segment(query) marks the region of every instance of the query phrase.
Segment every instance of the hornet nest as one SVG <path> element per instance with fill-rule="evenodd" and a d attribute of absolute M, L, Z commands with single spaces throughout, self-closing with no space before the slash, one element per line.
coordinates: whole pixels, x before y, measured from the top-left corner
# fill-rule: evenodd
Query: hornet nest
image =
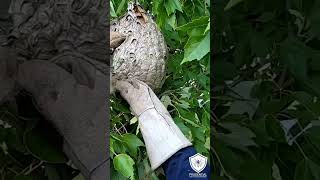
<path fill-rule="evenodd" d="M 117 48 L 113 51 L 113 61 L 112 63 L 113 67 L 112 74 L 113 78 L 120 80 L 131 78 L 134 78 L 142 81 L 149 85 L 154 91 L 159 90 L 163 85 L 165 78 L 165 63 L 167 52 L 167 48 L 163 36 L 152 18 L 152 16 L 147 13 L 137 4 L 129 2 L 128 6 L 128 10 L 126 14 L 115 21 L 111 22 L 111 26 L 110 31 L 118 32 L 126 35 L 126 40 Z"/>

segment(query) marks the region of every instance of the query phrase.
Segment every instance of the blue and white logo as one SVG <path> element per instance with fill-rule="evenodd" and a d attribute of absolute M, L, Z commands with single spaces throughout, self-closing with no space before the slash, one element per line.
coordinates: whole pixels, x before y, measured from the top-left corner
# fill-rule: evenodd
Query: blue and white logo
<path fill-rule="evenodd" d="M 195 172 L 200 173 L 203 171 L 207 164 L 207 157 L 204 156 L 198 153 L 190 157 L 189 158 L 189 162 L 191 167 Z"/>

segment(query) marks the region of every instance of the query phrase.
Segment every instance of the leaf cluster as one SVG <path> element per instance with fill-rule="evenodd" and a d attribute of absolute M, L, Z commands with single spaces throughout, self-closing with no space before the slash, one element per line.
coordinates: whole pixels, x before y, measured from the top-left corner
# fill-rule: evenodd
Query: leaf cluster
<path fill-rule="evenodd" d="M 319 59 L 320 47 L 320 31 L 319 27 L 320 17 L 320 2 L 313 0 L 293 0 L 289 1 L 267 0 L 256 1 L 252 0 L 231 0 L 227 1 L 217 0 L 213 3 L 214 39 L 214 60 L 212 72 L 214 86 L 212 90 L 214 105 L 213 113 L 215 121 L 212 130 L 214 142 L 211 147 L 214 161 L 213 169 L 214 179 L 233 180 L 320 180 L 320 145 L 319 136 L 320 128 L 319 124 L 320 106 L 319 96 L 320 84 L 320 63 Z"/>
<path fill-rule="evenodd" d="M 62 150 L 62 138 L 56 130 L 45 119 L 37 110 L 33 103 L 31 96 L 25 92 L 21 92 L 16 98 L 17 101 L 10 101 L 0 106 L 0 179 L 25 180 L 40 180 L 44 179 L 55 180 L 68 180 L 72 179 L 77 180 L 79 171 L 71 167 L 66 156 L 64 154 Z"/>

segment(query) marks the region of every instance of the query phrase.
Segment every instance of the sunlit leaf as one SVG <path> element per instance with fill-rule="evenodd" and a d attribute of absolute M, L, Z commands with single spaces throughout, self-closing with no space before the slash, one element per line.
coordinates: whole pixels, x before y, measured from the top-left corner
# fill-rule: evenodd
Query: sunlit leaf
<path fill-rule="evenodd" d="M 186 62 L 192 61 L 195 60 L 201 60 L 204 56 L 210 52 L 210 33 L 208 33 L 204 36 L 200 36 L 190 37 L 190 38 L 185 46 L 185 49 L 184 58 L 181 63 L 182 64 Z"/>
<path fill-rule="evenodd" d="M 122 175 L 132 180 L 134 180 L 134 168 L 133 166 L 135 163 L 131 157 L 125 154 L 120 154 L 114 157 L 116 158 L 113 159 L 113 163 L 115 170 L 119 171 Z"/>
<path fill-rule="evenodd" d="M 138 156 L 137 155 L 137 150 L 139 146 L 144 146 L 143 142 L 139 139 L 136 135 L 127 133 L 128 134 L 124 134 L 121 138 L 121 139 L 125 144 L 129 150 L 130 155 L 134 157 Z"/>

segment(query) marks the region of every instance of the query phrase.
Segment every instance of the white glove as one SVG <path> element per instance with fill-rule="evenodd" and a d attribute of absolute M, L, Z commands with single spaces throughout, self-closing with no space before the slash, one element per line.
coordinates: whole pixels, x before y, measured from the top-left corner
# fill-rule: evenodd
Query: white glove
<path fill-rule="evenodd" d="M 144 83 L 138 80 L 131 80 L 129 81 L 117 81 L 116 85 L 116 89 L 119 90 L 122 96 L 130 105 L 133 111 L 139 120 L 140 129 L 144 139 L 149 159 L 153 170 L 157 168 L 174 154 L 181 149 L 192 145 L 190 142 L 183 134 L 174 122 L 171 117 L 169 113 L 161 102 L 154 93 L 150 87 Z"/>

